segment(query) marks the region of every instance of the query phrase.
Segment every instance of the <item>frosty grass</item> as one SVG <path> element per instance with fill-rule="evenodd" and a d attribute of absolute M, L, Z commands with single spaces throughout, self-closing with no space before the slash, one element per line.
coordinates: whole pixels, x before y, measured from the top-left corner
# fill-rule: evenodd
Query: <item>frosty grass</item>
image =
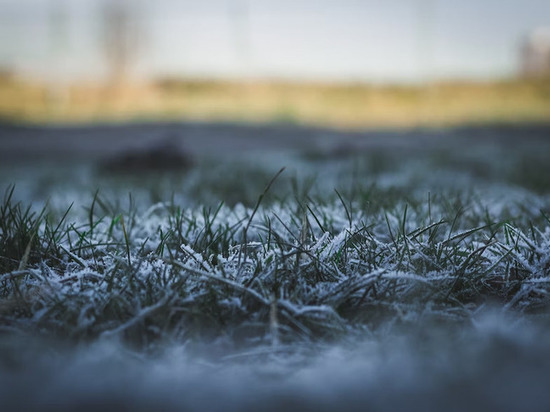
<path fill-rule="evenodd" d="M 473 406 L 514 407 L 513 401 L 502 398 L 505 388 L 515 386 L 525 396 L 543 396 L 536 383 L 547 373 L 548 361 L 538 364 L 539 371 L 527 366 L 532 353 L 547 355 L 550 340 L 542 325 L 547 325 L 550 300 L 550 199 L 547 193 L 500 176 L 500 169 L 488 178 L 452 169 L 431 170 L 414 162 L 378 169 L 367 163 L 341 161 L 316 163 L 314 158 L 282 171 L 270 164 L 207 164 L 181 176 L 102 178 L 96 181 L 94 168 L 72 178 L 38 182 L 28 179 L 5 185 L 0 211 L 0 326 L 3 348 L 1 377 L 8 407 L 30 406 L 42 409 L 56 401 L 61 409 L 104 398 L 109 406 L 124 404 L 136 411 L 161 404 L 168 408 L 256 408 L 277 409 L 280 402 L 296 406 L 301 398 L 312 410 L 352 407 L 365 401 L 379 411 L 409 404 L 393 395 L 411 394 L 413 407 L 461 405 L 471 401 L 459 397 L 451 388 L 459 386 L 483 399 Z M 502 386 L 478 388 L 495 367 L 511 356 L 515 362 L 502 372 Z M 34 387 L 37 394 L 32 402 L 19 394 L 24 387 Z M 525 368 L 529 385 L 518 385 L 515 371 Z M 51 381 L 49 389 L 36 389 L 42 375 Z M 84 383 L 83 370 L 102 383 Z M 33 374 L 24 372 L 30 363 Z M 40 193 L 47 186 L 47 199 Z M 73 395 L 64 397 L 66 387 Z M 112 376 L 101 371 L 111 368 Z"/>

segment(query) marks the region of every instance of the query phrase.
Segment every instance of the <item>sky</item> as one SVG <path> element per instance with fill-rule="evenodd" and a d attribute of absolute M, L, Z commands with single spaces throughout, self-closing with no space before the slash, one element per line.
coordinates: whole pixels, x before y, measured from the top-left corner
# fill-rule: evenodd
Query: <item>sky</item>
<path fill-rule="evenodd" d="M 134 76 L 246 77 L 386 82 L 405 82 L 439 78 L 467 78 L 478 79 L 513 76 L 518 70 L 518 51 L 523 37 L 536 27 L 550 26 L 550 0 L 225 0 L 131 0 L 134 9 L 138 48 L 131 63 Z M 36 76 L 71 79 L 104 76 L 107 70 L 101 39 L 103 3 L 116 0 L 0 0 L 0 66 Z"/>

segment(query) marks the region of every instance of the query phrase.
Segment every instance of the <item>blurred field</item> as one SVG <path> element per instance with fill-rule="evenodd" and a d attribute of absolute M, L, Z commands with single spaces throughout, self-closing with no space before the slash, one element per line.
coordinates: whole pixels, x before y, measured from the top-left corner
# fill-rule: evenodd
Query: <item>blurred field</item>
<path fill-rule="evenodd" d="M 198 410 L 267 410 L 486 411 L 549 410 L 550 362 L 550 125 L 489 126 L 352 131 L 290 125 L 207 122 L 136 122 L 129 124 L 45 125 L 0 123 L 0 411 L 82 411 L 101 403 L 103 411 Z M 171 96 L 206 114 L 197 102 L 227 96 L 213 119 L 250 104 L 255 110 L 244 119 L 258 120 L 252 96 L 289 96 L 335 114 L 361 100 L 368 89 L 299 87 L 250 89 L 248 94 L 236 85 L 178 84 L 159 89 L 127 88 L 127 93 L 89 88 L 89 94 L 112 102 L 94 120 L 106 114 L 137 117 L 131 108 L 152 103 L 148 95 Z M 78 119 L 75 106 L 60 104 L 68 98 L 90 103 L 75 92 L 49 95 L 59 106 L 43 111 L 41 120 Z M 40 96 L 40 86 L 19 85 L 30 96 Z M 404 89 L 384 91 L 388 95 L 406 102 Z M 482 107 L 483 100 L 464 97 L 461 104 Z M 409 90 L 410 107 L 420 97 Z"/>
<path fill-rule="evenodd" d="M 54 87 L 36 81 L 24 80 L 14 76 L 4 75 L 0 77 L 0 117 L 8 121 L 42 123 L 71 123 L 112 121 L 183 120 L 255 122 L 276 122 L 348 128 L 387 127 L 448 126 L 466 124 L 499 124 L 544 123 L 550 121 L 550 82 L 548 78 L 529 80 L 506 80 L 491 82 L 448 81 L 426 85 L 378 85 L 334 83 L 298 83 L 275 81 L 251 81 L 245 82 L 229 81 L 164 79 L 148 84 L 129 83 L 111 88 L 97 83 L 84 83 Z"/>

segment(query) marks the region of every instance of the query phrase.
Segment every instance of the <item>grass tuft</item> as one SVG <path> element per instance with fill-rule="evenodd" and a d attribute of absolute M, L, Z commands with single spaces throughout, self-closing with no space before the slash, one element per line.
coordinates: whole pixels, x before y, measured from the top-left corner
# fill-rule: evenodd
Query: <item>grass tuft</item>
<path fill-rule="evenodd" d="M 497 301 L 508 310 L 540 315 L 550 303 L 550 227 L 547 214 L 513 219 L 504 212 L 491 214 L 486 208 L 476 208 L 476 199 L 429 195 L 409 196 L 403 206 L 397 197 L 388 205 L 392 193 L 368 186 L 354 190 L 355 201 L 336 190 L 335 195 L 302 203 L 289 197 L 263 205 L 262 200 L 282 169 L 263 190 L 254 208 L 227 206 L 221 201 L 216 207 L 182 208 L 173 201 L 155 204 L 143 211 L 130 200 L 128 209 L 107 203 L 96 191 L 84 213 L 75 212 L 70 204 L 56 221 L 47 206 L 36 212 L 14 200 L 14 186 L 7 188 L 1 207 L 0 274 L 0 294 L 5 302 L 0 309 L 0 319 L 21 330 L 33 330 L 78 341 L 117 335 L 133 346 L 144 347 L 163 340 L 218 339 L 225 336 L 235 343 L 251 344 L 259 341 L 283 343 L 315 339 L 333 339 L 364 328 L 374 331 L 392 324 L 407 324 L 423 317 L 464 323 L 483 305 Z M 386 197 L 381 206 L 374 206 L 371 199 L 382 194 Z"/>

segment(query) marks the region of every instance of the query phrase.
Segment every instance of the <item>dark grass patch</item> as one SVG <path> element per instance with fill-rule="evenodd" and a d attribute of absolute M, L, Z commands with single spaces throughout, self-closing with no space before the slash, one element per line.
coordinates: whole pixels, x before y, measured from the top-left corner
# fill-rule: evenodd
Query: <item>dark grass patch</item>
<path fill-rule="evenodd" d="M 62 213 L 36 212 L 13 200 L 13 188 L 7 191 L 2 206 L 1 263 L 0 293 L 3 299 L 0 319 L 12 328 L 80 341 L 116 335 L 132 346 L 142 347 L 172 339 L 180 341 L 226 339 L 234 344 L 281 343 L 340 338 L 363 328 L 374 331 L 390 324 L 413 324 L 423 319 L 442 319 L 448 322 L 466 322 L 476 310 L 490 303 L 521 313 L 543 315 L 550 302 L 550 234 L 547 214 L 504 205 L 494 210 L 476 195 L 461 191 L 424 195 L 411 192 L 404 202 L 402 194 L 372 186 L 356 188 L 352 193 L 333 191 L 324 198 L 313 190 L 263 203 L 269 195 L 270 184 L 251 208 L 242 205 L 184 208 L 171 201 L 147 208 L 131 203 L 125 210 L 96 193 L 85 210 Z"/>

